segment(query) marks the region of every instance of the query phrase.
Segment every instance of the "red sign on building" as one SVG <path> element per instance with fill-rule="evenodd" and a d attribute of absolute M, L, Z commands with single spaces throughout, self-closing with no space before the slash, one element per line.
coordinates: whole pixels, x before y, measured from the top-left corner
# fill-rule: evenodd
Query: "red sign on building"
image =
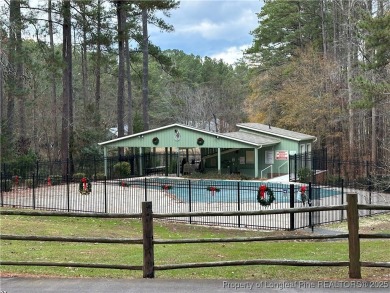
<path fill-rule="evenodd" d="M 276 151 L 275 154 L 275 159 L 278 160 L 288 160 L 288 151 Z"/>

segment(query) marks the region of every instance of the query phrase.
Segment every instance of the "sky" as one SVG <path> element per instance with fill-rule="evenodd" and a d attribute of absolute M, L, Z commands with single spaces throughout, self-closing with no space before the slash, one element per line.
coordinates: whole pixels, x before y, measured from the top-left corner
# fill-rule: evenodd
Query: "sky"
<path fill-rule="evenodd" d="M 263 0 L 181 0 L 179 8 L 171 11 L 169 18 L 165 18 L 166 22 L 174 26 L 175 31 L 170 33 L 162 32 L 156 28 L 149 28 L 149 35 L 152 42 L 163 50 L 170 49 L 175 49 L 182 50 L 184 53 L 202 57 L 208 56 L 212 58 L 221 59 L 226 63 L 232 64 L 243 56 L 242 51 L 249 47 L 252 43 L 253 38 L 249 33 L 258 26 L 258 19 L 256 13 L 259 13 L 263 4 Z"/>
<path fill-rule="evenodd" d="M 184 53 L 202 57 L 208 56 L 212 58 L 221 59 L 226 63 L 232 64 L 243 56 L 242 51 L 251 46 L 253 38 L 249 33 L 258 27 L 258 19 L 256 13 L 259 13 L 263 4 L 263 0 L 180 0 L 180 4 L 178 8 L 170 11 L 170 18 L 164 17 L 166 22 L 174 26 L 174 31 L 169 33 L 160 31 L 157 27 L 149 25 L 148 30 L 149 36 L 152 43 L 158 46 L 163 50 L 172 49 L 182 50 Z M 30 0 L 30 5 L 35 6 L 39 3 L 43 5 L 48 0 Z"/>

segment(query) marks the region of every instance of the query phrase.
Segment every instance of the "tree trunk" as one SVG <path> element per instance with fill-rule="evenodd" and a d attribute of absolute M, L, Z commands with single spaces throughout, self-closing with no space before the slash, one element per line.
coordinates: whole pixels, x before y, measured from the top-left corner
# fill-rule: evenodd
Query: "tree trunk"
<path fill-rule="evenodd" d="M 5 76 L 3 68 L 5 62 L 3 59 L 2 42 L 0 41 L 0 137 L 2 137 L 3 133 L 4 105 L 4 98 L 3 83 Z M 0 166 L 2 163 L 3 154 L 2 149 L 3 145 L 0 145 Z M 3 40 L 2 39 L 2 31 L 0 28 L 0 40 Z"/>
<path fill-rule="evenodd" d="M 149 95 L 148 86 L 148 74 L 149 76 L 148 69 L 148 32 L 147 23 L 148 19 L 147 12 L 147 8 L 143 7 L 142 10 L 142 17 L 143 39 L 143 70 L 142 89 L 143 103 L 142 101 L 143 107 L 143 121 L 144 131 L 149 129 L 149 106 L 148 93 Z"/>
<path fill-rule="evenodd" d="M 354 141 L 355 137 L 354 124 L 354 112 L 352 107 L 353 97 L 353 87 L 352 83 L 353 73 L 353 55 L 352 32 L 353 28 L 352 17 L 352 0 L 348 0 L 345 8 L 347 13 L 346 26 L 346 30 L 345 34 L 346 38 L 347 61 L 346 68 L 347 79 L 348 101 L 348 108 L 349 106 L 348 112 L 349 146 L 349 151 L 350 155 L 354 154 Z"/>
<path fill-rule="evenodd" d="M 118 53 L 119 57 L 118 72 L 118 81 L 117 104 L 117 117 L 118 137 L 123 137 L 124 135 L 124 76 L 125 72 L 124 71 L 124 54 L 125 44 L 124 46 L 125 40 L 125 24 L 126 18 L 125 3 L 121 1 L 117 1 L 117 10 L 118 32 Z M 118 151 L 119 156 L 123 155 L 123 148 L 119 148 Z"/>
<path fill-rule="evenodd" d="M 18 103 L 18 111 L 19 125 L 18 130 L 19 138 L 18 151 L 21 151 L 22 147 L 26 152 L 25 145 L 26 139 L 25 116 L 25 94 L 23 77 L 24 77 L 23 55 L 22 48 L 22 42 L 21 31 L 22 25 L 20 1 L 16 0 L 11 1 L 12 9 L 10 6 L 10 12 L 12 16 L 10 20 L 12 28 L 11 29 L 15 39 L 14 38 L 15 43 L 13 48 L 15 55 L 15 59 L 14 60 L 16 68 L 15 83 L 14 93 L 16 100 Z"/>
<path fill-rule="evenodd" d="M 101 20 L 101 11 L 102 7 L 101 4 L 101 0 L 98 0 L 98 4 L 97 27 L 97 46 L 95 72 L 96 81 L 95 90 L 95 109 L 99 117 L 100 117 L 100 109 L 101 89 L 101 57 L 101 25 L 102 27 Z M 99 119 L 96 119 L 96 125 L 97 127 L 99 123 Z"/>
<path fill-rule="evenodd" d="M 15 102 L 17 86 L 17 70 L 15 65 L 17 61 L 16 50 L 17 36 L 17 26 L 18 10 L 20 14 L 20 5 L 19 1 L 12 0 L 10 3 L 10 13 L 9 44 L 8 48 L 9 54 L 8 65 L 11 70 L 7 80 L 8 86 L 8 90 L 7 94 L 8 98 L 7 103 L 7 117 L 6 130 L 7 138 L 10 142 L 9 146 L 13 147 L 15 128 L 15 119 L 14 115 L 15 111 Z"/>
<path fill-rule="evenodd" d="M 327 41 L 326 26 L 325 15 L 326 15 L 325 11 L 326 7 L 326 0 L 321 0 L 320 5 L 321 3 L 321 8 L 320 6 L 321 12 L 320 10 L 321 22 L 322 39 L 323 55 L 324 59 L 327 59 Z"/>
<path fill-rule="evenodd" d="M 132 113 L 133 113 L 132 105 L 133 101 L 132 96 L 131 72 L 130 63 L 130 52 L 129 41 L 127 37 L 126 44 L 126 48 L 125 52 L 126 54 L 126 71 L 127 81 L 128 101 L 128 113 L 127 117 L 128 131 L 127 135 L 133 134 L 133 117 Z"/>
<path fill-rule="evenodd" d="M 56 94 L 57 90 L 56 79 L 56 70 L 54 64 L 55 60 L 55 56 L 54 37 L 53 32 L 52 9 L 52 1 L 50 0 L 48 2 L 48 25 L 50 44 L 51 68 L 50 66 L 51 71 L 50 78 L 51 85 L 52 107 L 52 111 L 51 116 L 52 114 L 53 131 L 54 131 L 53 135 L 53 139 L 52 144 L 53 142 L 54 153 L 57 153 L 58 146 L 58 142 L 59 134 L 58 136 L 57 113 L 57 98 Z M 51 154 L 49 150 L 49 159 L 51 159 Z"/>
<path fill-rule="evenodd" d="M 62 109 L 62 127 L 61 150 L 61 157 L 63 162 L 67 161 L 70 156 L 70 145 L 71 127 L 72 89 L 72 57 L 71 24 L 70 4 L 70 0 L 64 0 L 62 5 L 63 15 L 63 46 L 62 50 L 64 63 L 63 74 L 63 86 Z M 63 164 L 62 175 L 65 176 L 68 174 L 68 170 L 66 164 Z"/>
<path fill-rule="evenodd" d="M 88 91 L 87 87 L 88 75 L 87 54 L 87 25 L 86 12 L 85 3 L 82 3 L 82 22 L 83 20 L 82 27 L 83 31 L 82 33 L 83 37 L 82 48 L 82 55 L 81 53 L 82 59 L 82 85 L 83 101 L 85 110 L 87 110 L 86 107 L 88 103 Z"/>

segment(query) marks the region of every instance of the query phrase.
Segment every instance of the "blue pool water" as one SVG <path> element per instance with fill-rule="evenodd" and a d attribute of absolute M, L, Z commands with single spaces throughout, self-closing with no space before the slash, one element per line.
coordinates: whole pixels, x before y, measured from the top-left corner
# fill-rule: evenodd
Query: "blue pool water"
<path fill-rule="evenodd" d="M 257 194 L 259 187 L 263 184 L 272 190 L 276 202 L 290 202 L 290 184 L 279 184 L 263 182 L 244 181 L 236 182 L 238 181 L 208 180 L 191 180 L 191 189 L 188 180 L 184 181 L 174 180 L 164 180 L 162 179 L 153 187 L 161 190 L 163 185 L 169 185 L 170 189 L 165 191 L 174 196 L 182 202 L 219 202 L 234 203 L 239 201 L 242 203 L 257 202 Z M 337 190 L 320 188 L 312 188 L 312 199 L 317 199 L 332 196 L 341 193 Z M 294 185 L 294 196 L 296 202 L 297 200 L 297 194 L 301 185 Z M 209 191 L 210 187 L 214 187 L 220 191 Z M 309 189 L 307 185 L 306 195 L 309 195 Z"/>

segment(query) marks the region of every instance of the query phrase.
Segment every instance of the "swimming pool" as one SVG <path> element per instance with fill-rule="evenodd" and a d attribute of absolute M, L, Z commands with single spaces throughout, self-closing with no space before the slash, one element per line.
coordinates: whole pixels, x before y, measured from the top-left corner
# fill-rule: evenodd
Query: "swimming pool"
<path fill-rule="evenodd" d="M 284 184 L 254 181 L 241 181 L 219 180 L 172 180 L 159 178 L 153 185 L 153 189 L 161 189 L 182 202 L 200 202 L 207 203 L 216 202 L 233 203 L 237 202 L 244 203 L 250 203 L 257 202 L 257 194 L 260 186 L 265 185 L 272 190 L 276 202 L 283 203 L 290 202 L 290 184 Z M 335 195 L 341 193 L 337 190 L 316 187 L 312 189 L 312 199 L 318 199 Z M 294 201 L 298 203 L 298 192 L 302 184 L 294 184 Z M 309 194 L 308 185 L 306 194 Z"/>

